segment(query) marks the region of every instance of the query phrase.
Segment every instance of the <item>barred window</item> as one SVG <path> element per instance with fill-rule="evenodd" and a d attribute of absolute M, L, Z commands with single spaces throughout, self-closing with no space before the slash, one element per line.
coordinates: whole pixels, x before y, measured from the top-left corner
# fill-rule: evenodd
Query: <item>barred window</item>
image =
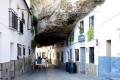
<path fill-rule="evenodd" d="M 9 27 L 14 28 L 12 29 L 18 30 L 18 16 L 16 12 L 11 8 L 9 8 Z"/>
<path fill-rule="evenodd" d="M 89 28 L 94 27 L 94 16 L 90 16 L 92 17 L 89 17 Z"/>
<path fill-rule="evenodd" d="M 19 30 L 18 30 L 22 35 L 23 33 L 23 22 L 21 18 L 19 18 Z"/>
<path fill-rule="evenodd" d="M 80 24 L 80 34 L 81 36 L 84 32 L 84 21 L 81 21 Z"/>

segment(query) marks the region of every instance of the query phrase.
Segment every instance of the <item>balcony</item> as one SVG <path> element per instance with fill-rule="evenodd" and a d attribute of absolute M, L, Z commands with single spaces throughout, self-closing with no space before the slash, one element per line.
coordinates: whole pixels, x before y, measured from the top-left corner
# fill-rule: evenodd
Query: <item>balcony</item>
<path fill-rule="evenodd" d="M 9 25 L 10 29 L 15 30 L 17 31 L 18 29 L 18 16 L 16 12 L 11 8 L 9 8 Z"/>

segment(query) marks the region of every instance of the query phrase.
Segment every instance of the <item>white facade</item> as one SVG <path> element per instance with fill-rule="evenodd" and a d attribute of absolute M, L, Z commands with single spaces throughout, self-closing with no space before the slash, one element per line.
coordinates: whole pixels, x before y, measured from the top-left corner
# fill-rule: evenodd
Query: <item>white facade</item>
<path fill-rule="evenodd" d="M 119 24 L 120 18 L 120 9 L 119 11 L 120 4 L 119 6 L 120 1 L 118 0 L 106 0 L 104 3 L 98 6 L 92 11 L 87 15 L 78 21 L 78 22 L 73 30 L 74 32 L 74 39 L 72 43 L 67 46 L 64 45 L 64 47 L 54 48 L 55 50 L 55 52 L 59 52 L 63 51 L 64 55 L 64 63 L 68 62 L 68 57 L 71 57 L 70 56 L 70 49 L 72 49 L 72 58 L 73 62 L 76 62 L 75 55 L 75 49 L 79 49 L 79 61 L 81 64 L 81 59 L 80 54 L 81 56 L 80 48 L 83 47 L 85 48 L 85 63 L 87 68 L 85 69 L 89 68 L 88 70 L 89 74 L 95 73 L 95 75 L 98 75 L 98 71 L 99 59 L 100 56 L 120 57 L 120 28 Z M 89 28 L 89 18 L 92 16 L 94 16 L 94 39 L 90 41 L 87 40 L 87 32 Z M 83 35 L 85 35 L 85 41 L 81 42 L 78 42 L 78 36 L 80 36 L 79 30 L 80 22 L 83 21 L 84 21 L 84 31 Z M 90 63 L 90 56 L 89 49 L 90 47 L 94 47 L 94 63 Z M 68 55 L 69 53 L 69 56 Z M 87 74 L 87 71 L 86 72 Z"/>
<path fill-rule="evenodd" d="M 74 55 L 74 48 L 75 49 L 79 49 L 81 47 L 90 47 L 94 46 L 95 50 L 95 64 L 98 64 L 98 58 L 96 57 L 101 56 L 106 56 L 106 40 L 110 40 L 112 41 L 111 44 L 111 56 L 117 56 L 118 58 L 119 54 L 120 48 L 119 49 L 120 43 L 119 45 L 120 41 L 120 35 L 119 28 L 120 30 L 119 23 L 120 16 L 119 12 L 120 12 L 118 8 L 119 8 L 119 1 L 109 0 L 111 1 L 107 0 L 103 3 L 104 4 L 98 6 L 90 13 L 83 18 L 79 20 L 75 27 L 73 31 L 74 31 L 74 40 L 71 44 L 71 45 L 68 46 L 69 49 L 68 48 L 68 52 L 71 47 L 72 50 L 73 48 L 72 53 Z M 88 41 L 87 39 L 87 35 L 86 35 L 89 28 L 89 17 L 94 15 L 94 39 L 92 41 Z M 78 42 L 79 31 L 80 21 L 84 21 L 84 28 L 85 42 Z M 96 39 L 98 39 L 98 46 L 96 46 Z M 86 58 L 86 62 L 89 63 L 89 58 Z M 86 57 L 88 57 L 87 53 L 86 52 Z M 75 59 L 73 55 L 73 59 L 74 61 Z"/>
<path fill-rule="evenodd" d="M 100 15 L 99 19 L 101 23 L 98 25 L 99 39 L 100 39 L 99 43 L 100 41 L 99 45 L 100 44 L 99 50 L 101 50 L 99 54 L 101 55 L 99 56 L 113 56 L 120 57 L 119 53 L 120 49 L 119 46 L 120 48 L 120 33 L 119 29 L 120 29 L 119 23 L 120 15 L 120 10 L 118 9 L 120 6 L 118 3 L 120 2 L 120 1 L 116 0 L 115 2 L 114 0 L 108 1 L 108 0 L 103 4 L 106 4 L 102 6 L 97 8 L 100 10 L 99 17 Z M 106 49 L 106 40 L 111 40 L 111 53 L 107 54 Z"/>
<path fill-rule="evenodd" d="M 17 44 L 21 44 L 21 56 L 20 56 L 22 59 L 23 55 L 23 45 L 25 48 L 25 57 L 28 57 L 29 55 L 29 48 L 31 51 L 31 41 L 33 38 L 33 36 L 30 30 L 29 31 L 28 28 L 30 29 L 32 27 L 31 24 L 31 15 L 28 11 L 27 7 L 24 2 L 24 0 L 3 0 L 2 2 L 1 0 L 0 7 L 0 11 L 2 11 L 2 13 L 0 13 L 0 18 L 1 16 L 0 23 L 0 63 L 9 62 L 11 60 L 17 60 L 18 51 L 17 50 Z M 20 24 L 18 19 L 18 30 L 16 30 L 12 28 L 10 28 L 10 17 L 9 10 L 10 10 L 9 8 L 13 9 L 17 15 L 18 18 L 19 16 L 22 20 L 22 14 L 23 12 L 24 16 L 25 23 L 23 23 L 23 34 L 22 34 L 19 32 L 20 30 L 19 26 Z M 29 13 L 29 17 L 28 15 Z"/>

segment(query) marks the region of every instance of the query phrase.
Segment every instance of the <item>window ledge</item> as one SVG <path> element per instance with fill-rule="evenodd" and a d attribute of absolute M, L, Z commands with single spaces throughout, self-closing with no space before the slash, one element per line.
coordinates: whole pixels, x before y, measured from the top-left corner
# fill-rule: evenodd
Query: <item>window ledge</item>
<path fill-rule="evenodd" d="M 9 27 L 9 29 L 13 30 L 14 31 L 18 31 L 12 27 Z"/>

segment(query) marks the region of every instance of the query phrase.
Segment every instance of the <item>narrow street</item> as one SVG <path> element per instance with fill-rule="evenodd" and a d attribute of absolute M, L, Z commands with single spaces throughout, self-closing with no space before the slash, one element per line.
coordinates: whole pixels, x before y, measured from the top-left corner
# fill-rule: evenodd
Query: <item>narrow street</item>
<path fill-rule="evenodd" d="M 89 74 L 89 76 L 84 74 L 78 73 L 72 74 L 74 73 L 71 74 L 65 71 L 65 69 L 58 68 L 54 68 L 52 67 L 48 69 L 43 68 L 41 69 L 36 69 L 36 70 L 26 74 L 14 79 L 15 80 L 97 80 L 99 79 L 93 76 L 90 76 Z"/>
<path fill-rule="evenodd" d="M 0 17 L 1 17 L 0 22 L 0 80 L 120 80 L 120 8 L 120 0 L 1 0 L 0 5 L 0 12 L 1 10 Z"/>

